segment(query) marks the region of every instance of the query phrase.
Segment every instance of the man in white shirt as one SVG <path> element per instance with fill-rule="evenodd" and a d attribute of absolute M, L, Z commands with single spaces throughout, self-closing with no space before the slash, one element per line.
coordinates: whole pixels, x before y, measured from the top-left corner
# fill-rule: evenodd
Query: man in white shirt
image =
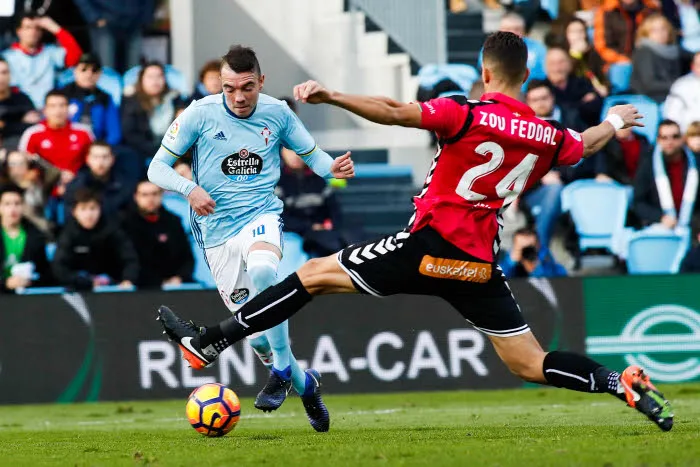
<path fill-rule="evenodd" d="M 675 81 L 670 90 L 670 92 L 664 105 L 664 117 L 676 121 L 680 126 L 682 131 L 685 132 L 689 124 L 695 121 L 700 121 L 700 52 L 697 52 L 694 56 L 691 68 L 691 72 Z"/>

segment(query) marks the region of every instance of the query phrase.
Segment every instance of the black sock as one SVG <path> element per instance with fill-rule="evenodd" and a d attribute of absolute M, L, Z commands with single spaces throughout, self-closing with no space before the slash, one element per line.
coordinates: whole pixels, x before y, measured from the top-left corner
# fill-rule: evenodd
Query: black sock
<path fill-rule="evenodd" d="M 544 360 L 543 367 L 544 375 L 548 383 L 553 386 L 582 392 L 597 393 L 607 392 L 624 400 L 624 396 L 619 393 L 619 374 L 606 368 L 602 365 L 587 357 L 575 353 L 562 351 L 554 351 L 547 354 Z"/>
<path fill-rule="evenodd" d="M 312 295 L 305 289 L 296 273 L 294 273 L 278 284 L 265 290 L 254 298 L 231 317 L 223 321 L 219 325 L 207 329 L 201 337 L 201 344 L 202 348 L 225 341 L 227 346 L 231 345 L 249 335 L 269 329 L 291 317 L 312 299 Z"/>

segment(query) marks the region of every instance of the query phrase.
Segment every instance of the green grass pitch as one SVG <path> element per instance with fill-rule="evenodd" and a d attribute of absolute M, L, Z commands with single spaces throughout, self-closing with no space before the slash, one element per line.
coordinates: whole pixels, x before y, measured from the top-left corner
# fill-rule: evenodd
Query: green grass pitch
<path fill-rule="evenodd" d="M 184 417 L 184 401 L 18 406 L 0 406 L 0 465 L 13 467 L 50 465 L 65 466 L 250 466 L 254 465 L 315 466 L 342 466 L 425 465 L 433 467 L 449 466 L 554 466 L 647 467 L 700 466 L 700 384 L 661 386 L 674 405 L 676 424 L 671 432 L 663 433 L 639 414 L 608 395 L 589 395 L 553 389 L 531 389 L 499 391 L 409 393 L 380 395 L 326 396 L 332 415 L 331 432 L 324 434 L 314 433 L 307 422 L 300 401 L 294 396 L 275 414 L 265 415 L 255 410 L 250 399 L 242 400 L 242 418 L 235 430 L 224 438 L 208 439 L 191 430 Z"/>

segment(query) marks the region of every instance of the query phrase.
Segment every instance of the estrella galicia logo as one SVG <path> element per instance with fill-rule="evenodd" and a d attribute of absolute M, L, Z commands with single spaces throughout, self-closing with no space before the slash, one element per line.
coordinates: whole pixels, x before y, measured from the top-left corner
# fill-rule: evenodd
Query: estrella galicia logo
<path fill-rule="evenodd" d="M 230 155 L 224 158 L 222 162 L 221 168 L 224 174 L 230 179 L 236 181 L 247 181 L 253 179 L 262 172 L 263 166 L 263 162 L 260 156 L 245 149 L 242 149 L 238 152 Z"/>
<path fill-rule="evenodd" d="M 586 338 L 587 352 L 592 355 L 621 355 L 629 365 L 638 365 L 645 369 L 651 378 L 666 382 L 680 382 L 693 380 L 700 376 L 700 361 L 698 357 L 700 349 L 700 313 L 687 307 L 673 304 L 662 304 L 645 309 L 633 316 L 625 325 L 618 336 L 592 336 Z"/>
<path fill-rule="evenodd" d="M 240 289 L 236 289 L 231 293 L 230 298 L 233 303 L 239 305 L 245 303 L 249 297 L 249 290 L 246 288 L 242 288 Z"/>

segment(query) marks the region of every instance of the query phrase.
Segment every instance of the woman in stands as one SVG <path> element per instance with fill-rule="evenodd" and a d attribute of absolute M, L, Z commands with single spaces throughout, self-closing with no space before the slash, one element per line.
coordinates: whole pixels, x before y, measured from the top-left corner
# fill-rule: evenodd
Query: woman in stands
<path fill-rule="evenodd" d="M 139 154 L 143 161 L 153 155 L 160 146 L 160 142 L 174 119 L 178 110 L 184 103 L 179 94 L 169 88 L 166 82 L 164 65 L 156 62 L 152 62 L 143 66 L 139 74 L 138 80 L 134 88 L 125 90 L 125 97 L 122 103 L 121 114 L 123 137 L 123 143 Z"/>
<path fill-rule="evenodd" d="M 192 100 L 198 100 L 206 96 L 214 94 L 218 94 L 222 92 L 222 87 L 220 67 L 221 67 L 220 60 L 213 60 L 206 63 L 201 69 L 199 75 L 199 81 L 195 87 L 194 91 L 191 96 Z"/>
<path fill-rule="evenodd" d="M 669 93 L 670 88 L 674 81 L 681 76 L 681 50 L 677 43 L 677 34 L 673 27 L 666 17 L 659 13 L 655 13 L 648 16 L 641 24 L 637 32 L 636 48 L 632 57 L 633 71 L 631 81 L 631 88 L 635 93 L 647 95 L 658 103 L 663 102 Z"/>
<path fill-rule="evenodd" d="M 688 127 L 685 135 L 686 143 L 689 149 L 695 154 L 696 158 L 700 158 L 700 121 L 696 121 L 691 123 Z"/>
<path fill-rule="evenodd" d="M 568 23 L 565 30 L 565 37 L 569 52 L 574 66 L 573 71 L 576 76 L 587 78 L 601 97 L 606 97 L 609 93 L 609 85 L 607 77 L 604 71 L 604 67 L 605 63 L 598 53 L 592 46 L 589 40 L 586 23 L 582 20 L 578 18 L 572 18 Z"/>

